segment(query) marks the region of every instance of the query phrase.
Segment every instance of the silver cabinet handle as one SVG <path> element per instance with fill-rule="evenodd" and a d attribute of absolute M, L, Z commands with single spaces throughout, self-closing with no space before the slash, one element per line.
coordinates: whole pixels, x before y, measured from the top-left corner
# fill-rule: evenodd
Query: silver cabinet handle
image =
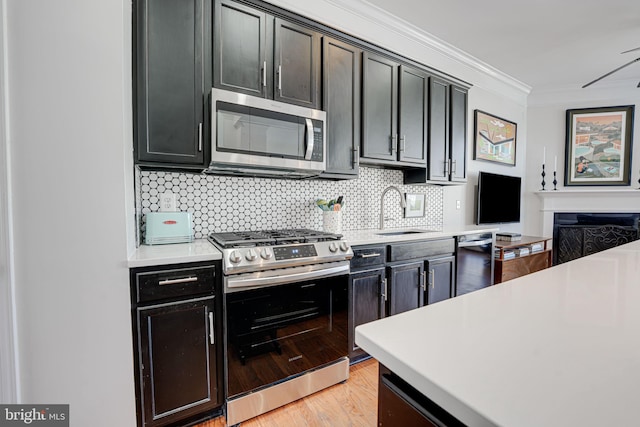
<path fill-rule="evenodd" d="M 431 288 L 434 289 L 435 285 L 435 270 L 430 268 L 429 273 L 431 280 Z"/>
<path fill-rule="evenodd" d="M 402 152 L 404 152 L 406 147 L 406 136 L 404 135 L 403 134 L 400 138 L 400 146 L 399 150 Z"/>
<path fill-rule="evenodd" d="M 202 146 L 203 140 L 202 142 L 203 130 L 203 124 L 201 123 L 199 123 L 198 128 L 198 151 L 201 152 L 202 150 Z"/>
<path fill-rule="evenodd" d="M 381 254 L 379 253 L 370 253 L 368 254 L 357 254 L 362 258 L 369 258 L 381 256 Z"/>
<path fill-rule="evenodd" d="M 382 278 L 383 292 L 381 296 L 384 298 L 385 303 L 387 300 L 387 280 L 385 277 L 383 280 Z"/>
<path fill-rule="evenodd" d="M 190 277 L 174 279 L 170 279 L 159 281 L 159 285 L 170 285 L 177 284 L 194 282 L 198 281 L 198 277 L 196 276 L 194 277 Z"/>
<path fill-rule="evenodd" d="M 393 155 L 397 150 L 397 134 L 391 136 L 391 154 Z"/>
<path fill-rule="evenodd" d="M 445 176 L 449 174 L 449 160 L 445 160 L 444 165 L 444 174 Z"/>
<path fill-rule="evenodd" d="M 359 159 L 359 147 L 355 147 L 352 151 L 353 151 L 353 164 L 355 167 L 358 163 Z"/>
<path fill-rule="evenodd" d="M 306 125 L 307 139 L 305 157 L 304 155 L 305 160 L 311 160 L 312 155 L 314 146 L 314 142 L 313 125 L 311 119 L 307 118 L 305 120 Z"/>
<path fill-rule="evenodd" d="M 452 168 L 451 174 L 454 175 L 456 174 L 457 168 L 457 162 L 456 160 L 452 160 L 452 165 L 451 170 Z"/>
<path fill-rule="evenodd" d="M 423 272 L 420 273 L 422 277 L 422 284 L 421 286 L 424 292 L 425 291 L 426 293 L 427 287 L 427 273 L 423 271 Z"/>
<path fill-rule="evenodd" d="M 282 67 L 280 64 L 278 67 L 278 89 L 280 93 L 280 96 L 282 96 Z"/>
<path fill-rule="evenodd" d="M 265 88 L 267 85 L 267 79 L 266 75 L 267 69 L 266 71 L 267 63 L 266 61 L 263 62 L 262 75 L 262 84 Z"/>
<path fill-rule="evenodd" d="M 210 344 L 213 345 L 215 344 L 215 340 L 214 323 L 214 314 L 212 310 L 210 313 L 209 311 L 209 332 Z"/>

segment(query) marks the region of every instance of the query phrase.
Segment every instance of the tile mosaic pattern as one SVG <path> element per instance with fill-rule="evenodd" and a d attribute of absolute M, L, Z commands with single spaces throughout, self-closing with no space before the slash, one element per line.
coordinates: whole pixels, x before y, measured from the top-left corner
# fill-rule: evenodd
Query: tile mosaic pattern
<path fill-rule="evenodd" d="M 387 228 L 422 226 L 440 230 L 443 224 L 443 188 L 438 186 L 427 186 L 403 185 L 402 171 L 361 167 L 359 179 L 340 181 L 314 180 L 294 180 L 193 174 L 151 171 L 139 171 L 136 176 L 136 208 L 142 215 L 159 210 L 159 198 L 163 192 L 177 193 L 178 210 L 192 212 L 195 238 L 205 238 L 209 232 L 294 228 L 322 229 L 322 212 L 315 204 L 315 199 L 344 197 L 345 205 L 343 211 L 342 230 L 373 229 L 379 227 L 380 198 L 383 191 L 388 185 L 394 185 L 404 192 L 426 194 L 425 216 L 417 218 L 403 218 L 398 192 L 389 191 L 385 197 L 385 217 L 391 218 L 386 224 Z"/>

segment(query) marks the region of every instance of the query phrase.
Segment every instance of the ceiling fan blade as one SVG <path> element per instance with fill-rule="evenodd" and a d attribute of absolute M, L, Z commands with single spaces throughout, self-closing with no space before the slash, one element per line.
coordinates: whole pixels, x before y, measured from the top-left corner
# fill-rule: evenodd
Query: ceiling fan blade
<path fill-rule="evenodd" d="M 592 81 L 581 87 L 585 88 L 618 71 L 636 62 L 640 61 L 640 57 L 637 58 L 611 71 Z"/>
<path fill-rule="evenodd" d="M 622 54 L 627 53 L 635 51 L 640 50 L 640 47 L 632 49 L 622 52 L 620 53 Z"/>

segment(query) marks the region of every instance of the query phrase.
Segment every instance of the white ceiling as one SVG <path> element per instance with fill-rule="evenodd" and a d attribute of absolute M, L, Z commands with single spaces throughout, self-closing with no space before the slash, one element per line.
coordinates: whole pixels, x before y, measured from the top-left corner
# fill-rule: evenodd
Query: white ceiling
<path fill-rule="evenodd" d="M 466 0 L 368 0 L 368 1 L 530 86 L 535 90 L 579 87 L 624 64 L 640 57 L 640 50 L 624 54 L 620 52 L 640 47 L 640 0 L 532 0 L 528 1 L 506 0 L 486 0 L 473 2 Z M 640 93 L 636 86 L 640 80 L 640 60 L 593 85 L 625 84 Z"/>

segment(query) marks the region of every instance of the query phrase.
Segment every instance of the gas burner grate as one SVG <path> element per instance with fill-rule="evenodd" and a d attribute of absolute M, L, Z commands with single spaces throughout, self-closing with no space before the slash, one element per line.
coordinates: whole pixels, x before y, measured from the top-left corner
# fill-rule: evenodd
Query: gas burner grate
<path fill-rule="evenodd" d="M 234 232 L 209 233 L 209 240 L 222 248 L 249 247 L 258 246 L 317 242 L 333 240 L 340 240 L 343 235 L 308 229 L 285 229 L 281 230 L 247 231 Z"/>

